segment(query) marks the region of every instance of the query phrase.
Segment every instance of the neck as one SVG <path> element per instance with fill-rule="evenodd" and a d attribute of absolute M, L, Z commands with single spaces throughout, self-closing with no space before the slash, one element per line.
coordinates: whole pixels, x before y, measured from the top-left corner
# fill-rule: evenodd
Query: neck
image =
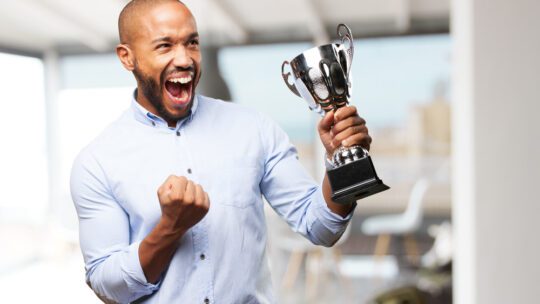
<path fill-rule="evenodd" d="M 156 108 L 146 97 L 142 92 L 142 91 L 137 88 L 135 94 L 135 98 L 138 103 L 144 108 L 151 113 L 163 119 L 167 122 L 168 126 L 172 128 L 176 127 L 177 120 L 172 120 L 162 116 Z"/>

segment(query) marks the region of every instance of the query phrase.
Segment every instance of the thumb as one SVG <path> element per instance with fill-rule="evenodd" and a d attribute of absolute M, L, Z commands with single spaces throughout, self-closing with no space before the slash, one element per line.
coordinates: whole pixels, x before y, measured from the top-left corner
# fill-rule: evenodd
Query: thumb
<path fill-rule="evenodd" d="M 323 118 L 321 120 L 318 125 L 318 127 L 319 131 L 321 134 L 330 132 L 331 129 L 334 123 L 334 110 L 330 110 L 332 111 L 327 112 Z"/>

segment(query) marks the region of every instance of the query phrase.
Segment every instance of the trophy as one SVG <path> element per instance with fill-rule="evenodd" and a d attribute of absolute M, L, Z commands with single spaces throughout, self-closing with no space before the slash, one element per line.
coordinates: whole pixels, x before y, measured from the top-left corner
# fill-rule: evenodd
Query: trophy
<path fill-rule="evenodd" d="M 341 39 L 341 43 L 328 44 L 312 48 L 295 57 L 291 62 L 284 61 L 282 65 L 282 76 L 287 86 L 292 92 L 306 101 L 310 109 L 322 116 L 327 112 L 348 105 L 351 94 L 352 84 L 350 75 L 354 50 L 352 34 L 350 28 L 344 24 L 338 24 L 337 33 Z M 389 189 L 378 177 L 368 151 L 358 145 L 347 147 L 339 147 L 334 153 L 331 160 L 332 166 L 327 171 L 328 178 L 332 189 L 332 199 L 336 202 L 346 204 Z M 286 64 L 291 67 L 294 83 L 289 82 L 290 72 L 285 73 Z"/>

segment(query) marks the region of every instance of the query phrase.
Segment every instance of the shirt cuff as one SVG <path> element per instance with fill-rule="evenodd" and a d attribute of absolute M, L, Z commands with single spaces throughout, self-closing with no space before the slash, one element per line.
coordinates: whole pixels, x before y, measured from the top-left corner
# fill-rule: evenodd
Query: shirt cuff
<path fill-rule="evenodd" d="M 350 212 L 346 217 L 342 217 L 342 216 L 333 212 L 329 209 L 327 204 L 322 193 L 321 189 L 317 190 L 320 192 L 315 201 L 315 214 L 321 223 L 333 233 L 339 233 L 343 231 L 352 217 L 357 204 L 358 203 L 354 202 Z"/>
<path fill-rule="evenodd" d="M 144 272 L 140 263 L 139 254 L 138 255 L 140 242 L 135 242 L 127 248 L 125 253 L 127 257 L 121 261 L 123 261 L 122 268 L 122 272 L 125 276 L 125 281 L 128 286 L 129 290 L 146 290 L 145 295 L 159 289 L 161 283 L 161 279 L 155 284 L 149 283 L 145 277 Z"/>
<path fill-rule="evenodd" d="M 331 170 L 336 168 L 336 167 L 328 156 L 329 155 L 325 153 L 324 158 L 325 166 L 327 171 Z"/>

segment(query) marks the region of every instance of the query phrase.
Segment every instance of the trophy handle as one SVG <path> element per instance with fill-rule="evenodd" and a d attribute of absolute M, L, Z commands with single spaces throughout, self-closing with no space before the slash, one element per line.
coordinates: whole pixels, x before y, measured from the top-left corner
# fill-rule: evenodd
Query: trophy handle
<path fill-rule="evenodd" d="M 290 84 L 288 81 L 289 76 L 291 76 L 291 73 L 289 72 L 285 74 L 284 69 L 285 69 L 285 65 L 289 65 L 290 67 L 290 63 L 288 61 L 284 61 L 281 68 L 282 72 L 282 76 L 284 81 L 289 89 L 295 94 L 299 97 L 301 97 L 301 96 L 298 91 L 294 84 Z"/>
<path fill-rule="evenodd" d="M 347 80 L 349 87 L 351 86 L 350 81 L 350 74 L 352 67 L 352 63 L 354 52 L 354 47 L 352 33 L 351 29 L 346 25 L 344 24 L 339 24 L 337 28 L 337 33 L 340 38 L 343 46 L 346 47 L 345 42 L 348 42 L 348 48 L 346 48 L 344 54 L 345 52 L 346 70 Z M 346 33 L 342 33 L 342 29 L 344 29 Z"/>

